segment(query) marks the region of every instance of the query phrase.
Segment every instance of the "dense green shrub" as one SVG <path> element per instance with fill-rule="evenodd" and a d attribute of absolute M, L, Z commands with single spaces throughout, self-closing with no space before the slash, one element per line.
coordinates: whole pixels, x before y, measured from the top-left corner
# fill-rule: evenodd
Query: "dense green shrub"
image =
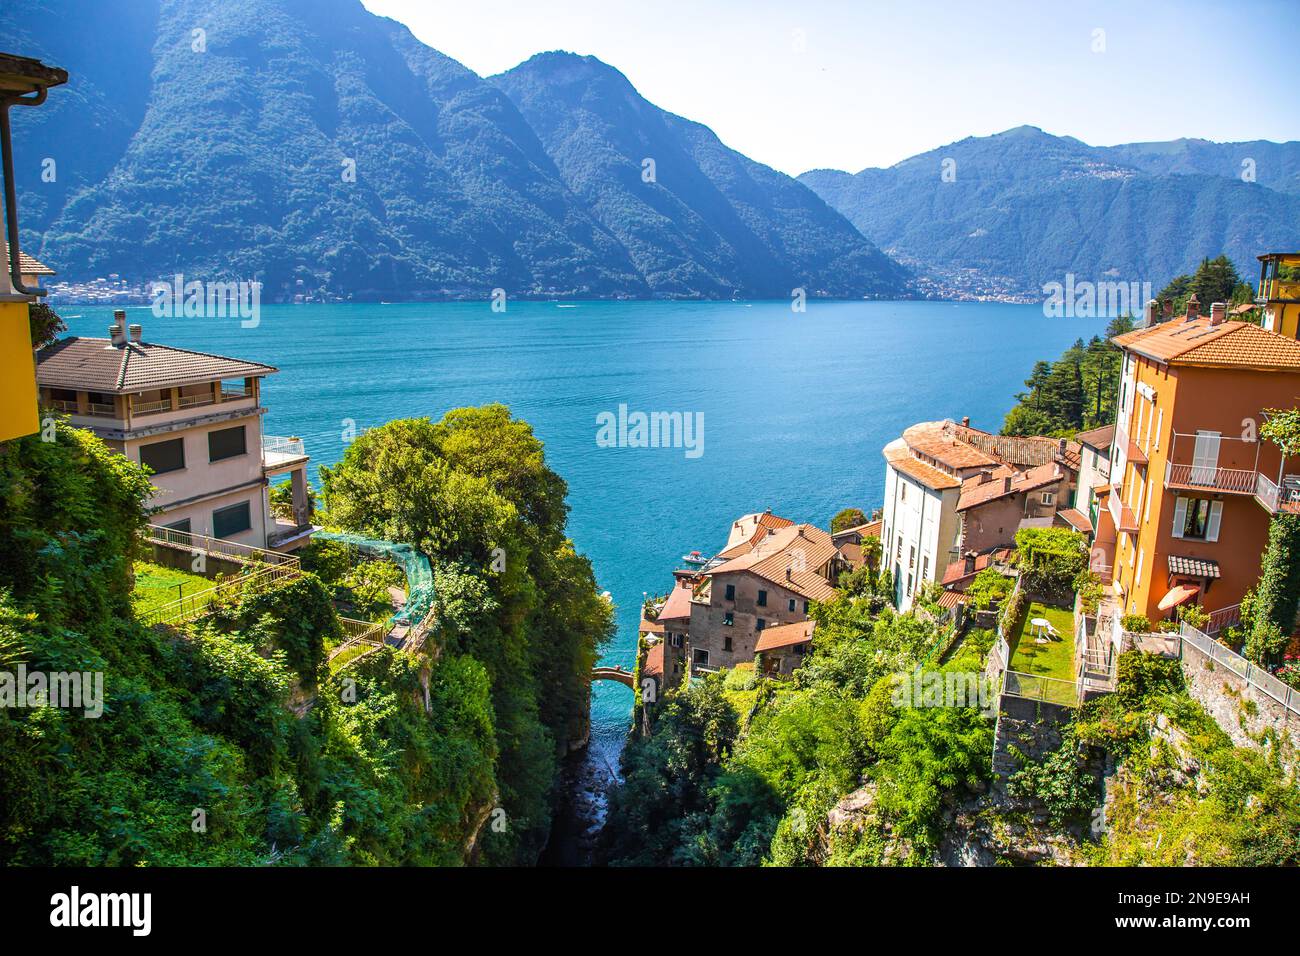
<path fill-rule="evenodd" d="M 1088 574 L 1088 551 L 1085 536 L 1066 528 L 1051 527 L 1047 528 L 1025 528 L 1018 531 L 1015 536 L 1018 568 L 1020 572 L 1022 586 L 1033 593 L 1049 596 L 1062 596 L 1076 589 L 1081 576 Z"/>

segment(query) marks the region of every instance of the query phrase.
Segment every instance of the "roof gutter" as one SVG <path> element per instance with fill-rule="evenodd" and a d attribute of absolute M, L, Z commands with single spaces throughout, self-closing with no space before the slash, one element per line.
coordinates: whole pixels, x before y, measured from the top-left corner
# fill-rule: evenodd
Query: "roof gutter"
<path fill-rule="evenodd" d="M 39 106 L 47 99 L 48 89 L 41 88 L 33 95 L 10 95 L 0 98 L 0 149 L 2 153 L 7 241 L 9 260 L 9 273 L 13 290 L 19 294 L 34 297 L 45 296 L 46 290 L 24 286 L 22 280 L 17 206 L 13 158 L 12 137 L 9 110 L 11 106 Z"/>

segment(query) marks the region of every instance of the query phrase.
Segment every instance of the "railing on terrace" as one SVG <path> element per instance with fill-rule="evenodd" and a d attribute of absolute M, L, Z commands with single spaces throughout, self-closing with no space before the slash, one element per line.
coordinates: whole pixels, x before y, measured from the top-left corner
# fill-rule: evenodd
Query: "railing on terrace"
<path fill-rule="evenodd" d="M 256 563 L 274 566 L 299 566 L 299 559 L 293 556 L 228 540 L 150 524 L 143 534 L 144 540 L 149 542 L 244 563 Z"/>
<path fill-rule="evenodd" d="M 92 416 L 101 417 L 116 417 L 116 408 L 114 404 L 97 402 L 88 402 L 87 407 L 87 413 Z"/>
<path fill-rule="evenodd" d="M 200 407 L 215 403 L 215 395 L 211 392 L 206 393 L 180 396 L 178 403 L 180 408 Z"/>
<path fill-rule="evenodd" d="M 171 403 L 169 399 L 162 399 L 160 400 L 145 402 L 139 402 L 133 401 L 131 406 L 133 414 L 144 415 L 153 414 L 171 410 Z"/>
<path fill-rule="evenodd" d="M 48 402 L 48 406 L 56 410 L 68 414 L 78 414 L 78 404 L 75 400 L 53 399 Z"/>
<path fill-rule="evenodd" d="M 1031 700 L 1074 707 L 1078 706 L 1080 697 L 1080 686 L 1078 682 L 1008 670 L 1003 675 L 1003 694 Z"/>
<path fill-rule="evenodd" d="M 262 448 L 263 456 L 271 455 L 282 456 L 286 458 L 306 456 L 304 441 L 300 438 L 262 435 Z"/>
<path fill-rule="evenodd" d="M 1212 636 L 1229 627 L 1237 625 L 1241 622 L 1241 607 L 1239 603 L 1210 613 L 1209 620 L 1204 632 Z"/>
<path fill-rule="evenodd" d="M 1293 714 L 1300 715 L 1300 690 L 1290 687 L 1264 669 L 1252 663 L 1200 631 L 1183 623 L 1178 636 L 1180 641 L 1179 658 L 1183 653 L 1182 644 L 1191 644 L 1215 662 L 1241 678 L 1282 705 Z"/>
<path fill-rule="evenodd" d="M 1280 486 L 1260 472 L 1257 476 L 1254 494 L 1258 501 L 1271 513 L 1288 512 L 1300 512 L 1300 485 L 1289 476 Z"/>
<path fill-rule="evenodd" d="M 221 391 L 222 401 L 232 401 L 253 397 L 253 391 L 251 387 L 235 388 L 227 386 L 222 386 Z"/>
<path fill-rule="evenodd" d="M 1168 462 L 1166 466 L 1165 487 L 1200 488 L 1227 493 L 1246 494 L 1255 494 L 1257 472 L 1252 469 L 1239 469 Z"/>
<path fill-rule="evenodd" d="M 140 618 L 146 625 L 183 623 L 205 615 L 214 601 L 236 593 L 245 586 L 254 582 L 261 584 L 296 578 L 301 573 L 296 563 L 294 565 L 270 566 L 261 565 L 254 570 L 217 584 L 210 588 L 187 595 L 155 608 Z"/>
<path fill-rule="evenodd" d="M 359 650 L 363 647 L 377 649 L 385 644 L 385 637 L 392 626 L 387 622 L 370 622 L 340 616 L 339 618 L 346 640 L 329 652 L 328 660 L 332 662 L 342 655 L 348 653 L 347 664 L 369 652 Z"/>

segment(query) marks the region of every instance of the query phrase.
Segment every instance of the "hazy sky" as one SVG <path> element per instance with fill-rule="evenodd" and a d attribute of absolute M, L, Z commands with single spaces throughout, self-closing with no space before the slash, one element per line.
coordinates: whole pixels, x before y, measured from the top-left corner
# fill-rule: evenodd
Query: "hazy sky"
<path fill-rule="evenodd" d="M 371 11 L 403 21 L 418 38 L 485 76 L 508 69 L 537 52 L 559 49 L 596 56 L 621 70 L 647 99 L 661 107 L 710 126 L 728 146 L 792 175 L 818 166 L 847 169 L 882 166 L 959 139 L 1028 124 L 1098 145 L 1193 136 L 1219 140 L 1300 140 L 1300 113 L 1293 100 L 1300 83 L 1300 60 L 1296 54 L 1298 0 L 1142 2 L 914 0 L 362 0 Z"/>

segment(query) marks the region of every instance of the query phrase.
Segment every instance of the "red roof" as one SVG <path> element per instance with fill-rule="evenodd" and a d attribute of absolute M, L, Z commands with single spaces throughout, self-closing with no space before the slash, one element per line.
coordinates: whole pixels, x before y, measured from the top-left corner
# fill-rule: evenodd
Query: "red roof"
<path fill-rule="evenodd" d="M 688 587 L 675 586 L 670 593 L 663 607 L 658 614 L 657 621 L 663 623 L 670 620 L 689 619 L 690 615 L 692 589 Z"/>
<path fill-rule="evenodd" d="M 772 626 L 764 629 L 755 645 L 755 651 L 759 652 L 811 642 L 816 623 L 812 621 L 804 621 L 786 624 Z"/>
<path fill-rule="evenodd" d="M 646 676 L 662 676 L 664 672 L 664 647 L 663 643 L 658 643 L 647 652 L 641 673 Z"/>

